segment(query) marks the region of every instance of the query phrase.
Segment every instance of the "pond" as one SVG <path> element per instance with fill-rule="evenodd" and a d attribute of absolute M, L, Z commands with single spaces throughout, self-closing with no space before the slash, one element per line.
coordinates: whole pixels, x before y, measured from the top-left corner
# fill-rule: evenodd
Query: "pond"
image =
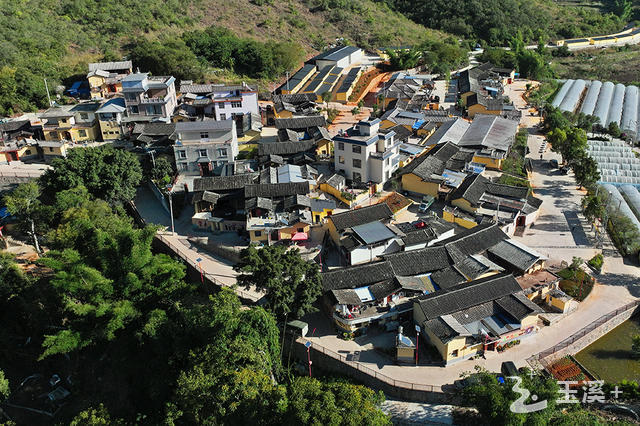
<path fill-rule="evenodd" d="M 633 335 L 640 334 L 640 318 L 634 317 L 614 329 L 575 355 L 575 357 L 581 364 L 598 377 L 606 382 L 618 382 L 624 380 L 634 380 L 640 383 L 640 360 L 633 358 L 631 350 L 632 340 Z"/>

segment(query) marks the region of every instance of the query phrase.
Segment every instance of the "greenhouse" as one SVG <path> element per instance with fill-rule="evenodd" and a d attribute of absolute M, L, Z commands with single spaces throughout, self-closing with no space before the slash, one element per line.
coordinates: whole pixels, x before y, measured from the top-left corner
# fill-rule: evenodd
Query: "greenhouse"
<path fill-rule="evenodd" d="M 621 140 L 603 141 L 590 140 L 588 143 L 587 152 L 596 162 L 601 176 L 599 182 L 605 184 L 612 184 L 617 186 L 623 184 L 640 185 L 640 161 L 632 150 L 630 146 Z"/>
<path fill-rule="evenodd" d="M 619 189 L 623 197 L 637 218 L 640 218 L 640 193 L 636 187 L 632 185 L 622 185 Z"/>
<path fill-rule="evenodd" d="M 605 82 L 602 86 L 594 111 L 594 115 L 599 118 L 601 125 L 606 126 L 610 107 L 614 91 L 614 84 L 611 82 Z"/>
<path fill-rule="evenodd" d="M 635 215 L 619 191 L 616 187 L 610 184 L 606 184 L 601 187 L 605 190 L 611 195 L 607 204 L 607 209 L 611 212 L 619 211 L 622 214 L 630 219 L 640 231 L 640 223 Z"/>
<path fill-rule="evenodd" d="M 634 140 L 636 139 L 638 123 L 637 119 L 638 117 L 638 87 L 634 86 L 627 86 L 625 93 L 624 103 L 621 126 L 620 127 L 622 131 L 632 136 Z"/>
<path fill-rule="evenodd" d="M 614 122 L 620 127 L 623 105 L 625 94 L 625 86 L 622 84 L 616 84 L 611 101 L 608 117 L 606 123 L 603 123 L 605 127 Z"/>
<path fill-rule="evenodd" d="M 601 81 L 592 81 L 590 85 L 582 105 L 580 112 L 581 112 L 587 115 L 593 115 L 596 104 L 602 85 Z"/>
<path fill-rule="evenodd" d="M 573 84 L 575 80 L 569 79 L 563 85 L 552 102 L 552 106 L 557 107 L 555 108 L 559 107 L 570 88 Z"/>
<path fill-rule="evenodd" d="M 559 109 L 563 111 L 571 112 L 575 111 L 581 98 L 587 83 L 583 80 L 576 80 L 571 86 L 559 105 Z"/>

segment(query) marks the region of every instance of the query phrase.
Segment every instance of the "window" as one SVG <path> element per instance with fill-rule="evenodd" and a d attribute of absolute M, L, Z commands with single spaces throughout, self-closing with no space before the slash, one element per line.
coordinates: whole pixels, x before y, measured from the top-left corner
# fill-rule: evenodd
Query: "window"
<path fill-rule="evenodd" d="M 353 172 L 353 181 L 356 182 L 361 182 L 362 180 L 362 175 L 358 172 Z"/>
<path fill-rule="evenodd" d="M 220 115 L 220 120 L 226 120 L 226 114 L 222 113 Z"/>
<path fill-rule="evenodd" d="M 25 151 L 25 155 L 31 155 L 31 151 L 29 149 Z"/>
<path fill-rule="evenodd" d="M 209 136 L 208 132 L 200 132 L 200 138 L 203 139 L 208 139 L 209 137 Z"/>
<path fill-rule="evenodd" d="M 261 231 L 254 231 L 255 238 L 256 237 L 261 237 L 262 233 Z"/>
<path fill-rule="evenodd" d="M 353 167 L 356 168 L 361 168 L 361 160 L 359 159 L 354 159 L 352 160 L 353 162 Z"/>
<path fill-rule="evenodd" d="M 145 109 L 146 109 L 146 114 L 149 115 L 162 115 L 162 107 L 159 105 L 147 105 Z"/>
<path fill-rule="evenodd" d="M 304 228 L 297 228 L 297 232 L 303 233 L 304 232 Z"/>
<path fill-rule="evenodd" d="M 338 160 L 340 164 L 344 164 L 345 162 L 344 158 L 343 156 L 339 156 L 338 159 Z"/>
<path fill-rule="evenodd" d="M 79 137 L 87 137 L 87 131 L 82 129 L 78 131 Z"/>
<path fill-rule="evenodd" d="M 207 150 L 205 149 L 199 149 L 198 152 L 199 157 L 206 157 L 207 155 Z"/>
<path fill-rule="evenodd" d="M 220 109 L 224 109 L 225 108 L 225 104 L 224 102 L 220 102 L 218 105 Z"/>
<path fill-rule="evenodd" d="M 49 147 L 49 152 L 53 152 L 54 151 L 53 147 Z"/>
<path fill-rule="evenodd" d="M 344 150 L 344 144 L 343 142 L 339 142 L 338 145 L 338 150 Z"/>
<path fill-rule="evenodd" d="M 134 93 L 125 93 L 125 100 L 131 101 L 135 101 L 136 99 L 136 94 Z"/>
<path fill-rule="evenodd" d="M 218 151 L 218 156 L 221 157 L 226 157 L 227 155 L 227 149 L 225 148 L 219 148 Z"/>
<path fill-rule="evenodd" d="M 87 120 L 89 118 L 88 113 L 82 113 L 81 112 L 80 117 L 82 120 Z"/>
<path fill-rule="evenodd" d="M 357 145 L 353 145 L 352 148 L 352 152 L 355 153 L 359 153 L 357 154 L 361 153 L 361 146 Z"/>
<path fill-rule="evenodd" d="M 139 111 L 138 106 L 130 106 L 129 109 L 130 113 L 133 114 L 139 114 Z"/>
<path fill-rule="evenodd" d="M 388 166 L 389 166 L 390 162 L 390 158 L 387 158 L 385 161 L 385 165 Z"/>
<path fill-rule="evenodd" d="M 187 157 L 186 152 L 185 150 L 182 150 L 178 151 L 178 157 L 182 159 L 186 159 Z"/>
<path fill-rule="evenodd" d="M 458 349 L 457 349 L 453 351 L 451 355 L 453 356 L 451 357 L 458 357 Z"/>
<path fill-rule="evenodd" d="M 240 102 L 231 102 L 231 107 L 234 108 L 240 108 L 242 107 L 242 103 Z"/>

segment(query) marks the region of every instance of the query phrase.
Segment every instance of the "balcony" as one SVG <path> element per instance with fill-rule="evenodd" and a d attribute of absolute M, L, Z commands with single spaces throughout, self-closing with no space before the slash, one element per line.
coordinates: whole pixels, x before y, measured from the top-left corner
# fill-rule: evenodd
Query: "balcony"
<path fill-rule="evenodd" d="M 157 96 L 153 97 L 141 96 L 140 99 L 140 103 L 159 104 L 163 104 L 168 102 L 168 95 L 162 97 Z"/>

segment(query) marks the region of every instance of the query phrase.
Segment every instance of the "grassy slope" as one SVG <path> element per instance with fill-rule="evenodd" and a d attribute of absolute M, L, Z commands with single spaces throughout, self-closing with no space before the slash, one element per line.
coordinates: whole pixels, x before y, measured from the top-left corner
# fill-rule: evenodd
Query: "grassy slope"
<path fill-rule="evenodd" d="M 640 46 L 631 46 L 627 49 L 623 48 L 596 49 L 574 53 L 574 56 L 563 58 L 554 58 L 552 62 L 552 67 L 557 74 L 559 78 L 570 78 L 595 79 L 605 81 L 611 81 L 615 83 L 632 84 L 640 85 Z"/>

